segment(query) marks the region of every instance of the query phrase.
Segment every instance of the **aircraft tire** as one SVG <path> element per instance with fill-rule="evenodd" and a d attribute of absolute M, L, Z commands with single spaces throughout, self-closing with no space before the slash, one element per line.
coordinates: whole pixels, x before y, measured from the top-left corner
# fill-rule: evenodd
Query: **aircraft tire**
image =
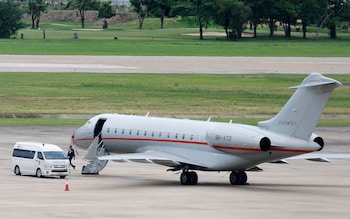
<path fill-rule="evenodd" d="M 17 175 L 21 175 L 21 172 L 19 166 L 15 166 L 14 170 L 14 174 Z"/>
<path fill-rule="evenodd" d="M 192 171 L 193 172 L 183 172 L 180 177 L 180 183 L 183 185 L 196 185 L 198 181 L 198 177 L 197 173 Z"/>
<path fill-rule="evenodd" d="M 182 174 L 181 172 L 180 179 L 180 183 L 183 185 L 188 185 L 189 178 L 188 180 L 189 177 L 187 173 L 188 172 L 183 172 Z"/>
<path fill-rule="evenodd" d="M 230 183 L 233 185 L 245 185 L 247 182 L 247 176 L 245 172 L 243 171 L 232 171 L 230 175 Z"/>
<path fill-rule="evenodd" d="M 240 173 L 241 177 L 240 185 L 246 185 L 247 183 L 247 179 L 248 179 L 247 175 L 245 171 L 241 171 Z"/>
<path fill-rule="evenodd" d="M 196 172 L 193 171 L 188 173 L 190 177 L 190 185 L 196 185 L 198 181 L 198 176 Z"/>

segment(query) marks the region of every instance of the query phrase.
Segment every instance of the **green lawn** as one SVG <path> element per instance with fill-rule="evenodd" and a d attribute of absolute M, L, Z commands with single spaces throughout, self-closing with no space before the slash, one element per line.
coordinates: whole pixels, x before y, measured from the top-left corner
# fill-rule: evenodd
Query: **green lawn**
<path fill-rule="evenodd" d="M 214 120 L 228 121 L 231 116 L 237 122 L 254 124 L 263 118 L 245 118 L 252 114 L 275 115 L 294 91 L 286 88 L 298 84 L 306 75 L 198 75 L 124 74 L 82 74 L 64 73 L 60 74 L 30 73 L 0 73 L 0 115 L 25 114 L 95 114 L 108 112 L 134 114 L 170 115 L 174 116 L 203 117 L 212 116 Z M 0 39 L 0 54 L 84 55 L 115 55 L 166 56 L 301 56 L 312 57 L 350 57 L 350 32 L 338 32 L 338 40 L 330 40 L 326 30 L 321 32 L 319 42 L 312 41 L 316 33 L 308 32 L 308 39 L 302 39 L 300 32 L 292 32 L 292 39 L 285 39 L 281 30 L 276 31 L 276 35 L 270 39 L 267 28 L 258 28 L 258 38 L 246 37 L 238 41 L 229 41 L 223 36 L 205 36 L 205 40 L 198 40 L 198 29 L 195 25 L 175 19 L 166 19 L 165 28 L 159 29 L 159 19 L 146 19 L 143 30 L 138 30 L 136 20 L 124 24 L 112 25 L 106 31 L 93 24 L 86 24 L 86 29 L 82 30 L 79 23 L 57 22 L 49 22 L 41 21 L 41 30 L 25 29 L 19 30 L 16 39 Z M 0 118 L 0 125 L 79 125 L 86 119 L 25 118 L 21 119 Z M 324 114 L 350 114 L 349 87 L 343 86 L 334 92 Z M 320 125 L 350 125 L 349 119 L 322 119 Z M 350 75 L 335 75 L 334 77 L 346 85 L 350 83 Z M 223 28 L 210 26 L 205 32 L 223 32 Z M 73 33 L 78 33 L 79 40 L 73 40 Z M 251 31 L 246 30 L 246 35 L 251 35 Z M 45 30 L 46 39 L 42 39 Z M 19 38 L 23 32 L 24 39 Z"/>
<path fill-rule="evenodd" d="M 0 113 L 4 115 L 19 114 L 87 114 L 111 113 L 144 114 L 149 112 L 153 115 L 163 115 L 178 116 L 185 115 L 191 117 L 223 117 L 227 121 L 231 118 L 243 118 L 252 115 L 273 115 L 278 112 L 294 91 L 287 88 L 300 83 L 305 75 L 278 75 L 274 74 L 268 75 L 205 75 L 133 74 L 92 74 L 52 73 L 48 74 L 42 73 L 0 73 L 0 98 L 1 102 Z M 350 90 L 348 86 L 344 86 L 335 90 L 325 110 L 325 114 L 350 114 L 350 103 L 347 99 L 350 95 Z M 346 84 L 350 84 L 350 75 L 333 75 L 334 78 Z M 327 124 L 331 123 L 339 125 L 350 125 L 349 119 L 338 120 L 328 119 Z M 82 119 L 71 119 L 72 123 L 62 120 L 64 124 L 73 124 L 80 123 Z M 42 119 L 25 120 L 42 123 Z M 246 119 L 242 122 L 252 123 L 254 119 Z M 2 119 L 3 124 L 7 124 L 9 119 Z M 21 121 L 12 119 L 15 124 Z M 52 118 L 46 121 L 53 122 Z"/>
<path fill-rule="evenodd" d="M 18 31 L 17 39 L 0 39 L 0 54 L 18 54 L 95 55 L 113 55 L 180 56 L 282 56 L 333 57 L 350 57 L 350 33 L 344 32 L 338 32 L 339 39 L 335 40 L 330 40 L 327 33 L 321 32 L 319 41 L 314 42 L 315 33 L 310 32 L 307 39 L 302 39 L 302 33 L 293 31 L 291 39 L 284 38 L 282 30 L 277 30 L 273 38 L 268 37 L 268 32 L 266 28 L 262 28 L 258 29 L 258 38 L 245 37 L 238 41 L 232 41 L 226 40 L 225 36 L 205 36 L 205 40 L 199 40 L 197 27 L 174 19 L 168 19 L 164 29 L 159 29 L 159 19 L 148 19 L 145 22 L 143 30 L 137 29 L 137 21 L 132 21 L 127 23 L 116 25 L 110 25 L 109 29 L 104 30 L 92 24 L 87 24 L 86 28 L 82 30 L 79 23 L 56 22 L 58 23 L 41 22 L 41 30 L 27 28 Z M 212 27 L 204 30 L 204 32 L 223 32 L 222 27 Z M 73 37 L 74 32 L 78 34 L 79 39 L 74 41 Z M 251 35 L 251 31 L 246 29 L 246 35 Z M 43 30 L 47 39 L 43 39 Z M 23 32 L 24 39 L 19 38 Z"/>

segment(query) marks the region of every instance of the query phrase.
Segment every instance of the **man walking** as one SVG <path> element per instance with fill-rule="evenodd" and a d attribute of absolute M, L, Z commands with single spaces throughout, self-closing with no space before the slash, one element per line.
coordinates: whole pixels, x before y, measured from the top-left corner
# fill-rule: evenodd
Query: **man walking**
<path fill-rule="evenodd" d="M 67 155 L 70 162 L 70 164 L 73 168 L 74 169 L 75 169 L 75 165 L 72 164 L 72 159 L 74 158 L 75 160 L 75 152 L 72 146 L 73 145 L 70 145 L 68 150 L 68 154 Z"/>

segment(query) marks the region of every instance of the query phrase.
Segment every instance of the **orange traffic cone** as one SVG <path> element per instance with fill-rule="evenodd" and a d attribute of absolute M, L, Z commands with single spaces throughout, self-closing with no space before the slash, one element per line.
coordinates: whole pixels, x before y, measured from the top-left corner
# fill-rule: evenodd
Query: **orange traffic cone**
<path fill-rule="evenodd" d="M 66 178 L 65 190 L 63 191 L 70 191 L 69 188 L 68 179 Z"/>

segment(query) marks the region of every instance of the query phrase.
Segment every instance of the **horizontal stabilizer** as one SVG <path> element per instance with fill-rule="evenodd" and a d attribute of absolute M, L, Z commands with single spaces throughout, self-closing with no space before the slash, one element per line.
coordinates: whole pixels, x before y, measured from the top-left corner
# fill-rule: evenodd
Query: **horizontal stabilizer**
<path fill-rule="evenodd" d="M 324 158 L 311 158 L 306 160 L 312 161 L 319 162 L 330 162 L 328 159 Z"/>
<path fill-rule="evenodd" d="M 314 152 L 316 153 L 312 153 L 304 154 L 287 158 L 285 159 L 305 159 L 310 161 L 325 162 L 330 162 L 329 159 L 348 159 L 350 158 L 350 154 L 332 153 L 324 153 Z"/>
<path fill-rule="evenodd" d="M 271 161 L 270 163 L 279 164 L 288 164 L 288 162 L 286 160 L 282 159 L 280 160 Z"/>

